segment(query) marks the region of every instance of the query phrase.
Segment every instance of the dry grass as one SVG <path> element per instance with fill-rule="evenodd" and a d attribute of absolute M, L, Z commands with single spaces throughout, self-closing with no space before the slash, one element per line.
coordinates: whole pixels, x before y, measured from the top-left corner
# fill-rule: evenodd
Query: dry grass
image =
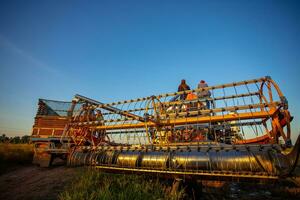
<path fill-rule="evenodd" d="M 33 152 L 33 145 L 29 144 L 5 144 L 1 143 L 0 146 L 0 174 L 7 173 L 5 172 L 9 171 L 19 165 L 23 165 L 28 164 L 32 162 Z"/>

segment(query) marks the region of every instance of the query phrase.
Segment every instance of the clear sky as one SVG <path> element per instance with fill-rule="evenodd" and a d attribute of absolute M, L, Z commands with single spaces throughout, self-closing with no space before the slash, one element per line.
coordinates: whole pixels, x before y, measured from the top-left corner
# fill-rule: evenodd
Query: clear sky
<path fill-rule="evenodd" d="M 293 124 L 294 139 L 300 130 L 300 21 L 300 1 L 268 1 L 264 0 L 250 1 L 214 1 L 210 0 L 186 1 L 139 0 L 135 1 L 76 1 L 52 0 L 46 1 L 0 0 L 0 132 L 11 136 L 29 134 L 37 107 L 38 98 L 70 100 L 76 92 L 104 102 L 108 102 L 166 92 L 175 91 L 181 79 L 185 78 L 190 86 L 195 87 L 199 80 L 204 79 L 211 85 L 261 77 L 269 74 L 280 86 L 290 104 L 290 111 L 295 117 Z"/>

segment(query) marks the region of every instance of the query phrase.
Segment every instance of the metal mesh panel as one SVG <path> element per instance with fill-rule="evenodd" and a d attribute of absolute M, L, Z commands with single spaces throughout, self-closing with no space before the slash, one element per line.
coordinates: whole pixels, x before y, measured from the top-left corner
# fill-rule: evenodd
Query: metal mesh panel
<path fill-rule="evenodd" d="M 52 116 L 61 116 L 63 117 L 68 116 L 68 112 L 71 107 L 71 102 L 59 101 L 53 100 L 39 99 L 39 106 L 38 110 L 37 115 Z M 74 110 L 75 112 L 80 109 L 81 104 L 77 104 Z"/>

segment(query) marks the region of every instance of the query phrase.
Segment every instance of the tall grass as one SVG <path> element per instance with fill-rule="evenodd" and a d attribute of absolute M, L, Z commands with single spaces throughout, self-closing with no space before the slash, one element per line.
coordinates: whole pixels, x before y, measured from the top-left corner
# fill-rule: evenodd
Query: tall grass
<path fill-rule="evenodd" d="M 96 170 L 84 168 L 78 172 L 78 176 L 70 185 L 66 187 L 65 191 L 59 195 L 59 200 L 79 200 L 83 199 L 88 200 L 94 200 L 98 199 L 105 200 L 137 200 L 144 199 L 142 200 L 159 199 L 181 199 L 184 195 L 183 190 L 174 195 L 169 194 L 170 188 L 167 186 L 161 183 L 158 179 L 154 178 L 154 179 L 139 175 L 126 175 L 110 174 L 102 173 Z"/>
<path fill-rule="evenodd" d="M 0 174 L 2 174 L 8 171 L 18 165 L 22 165 L 31 163 L 32 162 L 33 152 L 33 146 L 29 144 L 8 144 L 0 143 Z"/>

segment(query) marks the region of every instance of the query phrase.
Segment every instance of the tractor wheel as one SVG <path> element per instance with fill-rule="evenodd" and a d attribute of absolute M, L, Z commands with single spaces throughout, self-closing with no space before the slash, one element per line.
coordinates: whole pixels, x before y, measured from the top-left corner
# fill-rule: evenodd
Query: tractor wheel
<path fill-rule="evenodd" d="M 49 145 L 49 143 L 38 143 L 40 144 L 35 144 L 34 150 L 33 163 L 39 165 L 41 167 L 47 167 L 51 166 L 52 160 L 53 155 L 52 154 L 47 152 L 46 149 L 48 149 Z"/>

